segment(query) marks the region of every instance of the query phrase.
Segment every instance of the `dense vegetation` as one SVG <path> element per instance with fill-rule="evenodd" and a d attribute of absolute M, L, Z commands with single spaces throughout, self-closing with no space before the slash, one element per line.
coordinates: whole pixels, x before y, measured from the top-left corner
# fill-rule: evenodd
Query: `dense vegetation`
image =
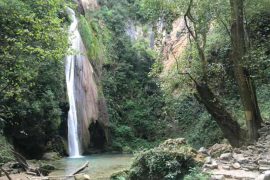
<path fill-rule="evenodd" d="M 49 1 L 28 1 L 14 0 L 10 1 L 6 0 L 0 0 L 0 27 L 1 31 L 0 36 L 0 98 L 0 110 L 1 130 L 12 143 L 17 148 L 25 154 L 32 157 L 39 156 L 45 149 L 46 143 L 56 135 L 61 122 L 62 110 L 66 103 L 64 86 L 65 87 L 63 58 L 67 50 L 67 34 L 65 30 L 64 20 L 66 16 L 63 10 L 63 5 L 64 1 L 55 0 Z"/>
<path fill-rule="evenodd" d="M 183 137 L 195 148 L 212 145 L 226 139 L 234 146 L 255 142 L 258 137 L 258 130 L 263 122 L 270 120 L 269 106 L 270 69 L 270 4 L 268 0 L 254 1 L 230 0 L 213 2 L 209 0 L 119 0 L 99 0 L 99 8 L 95 11 L 86 11 L 81 15 L 77 12 L 80 32 L 87 51 L 87 55 L 94 68 L 100 98 L 105 98 L 107 103 L 111 144 L 106 149 L 131 152 L 143 148 L 151 148 L 164 139 Z M 63 59 L 68 52 L 67 29 L 69 21 L 65 12 L 66 0 L 34 0 L 0 0 L 0 153 L 0 163 L 9 161 L 13 158 L 10 152 L 12 146 L 28 158 L 40 158 L 45 151 L 56 151 L 64 153 L 60 136 L 66 138 L 66 120 L 68 105 L 66 98 Z M 143 178 L 141 174 L 147 174 L 154 179 L 161 176 L 167 179 L 183 178 L 190 171 L 190 167 L 194 167 L 197 174 L 196 166 L 193 161 L 186 161 L 187 151 L 183 154 L 178 146 L 172 151 L 161 146 L 144 151 L 138 156 L 131 169 L 129 176 L 134 179 Z M 170 47 L 164 41 L 174 29 L 172 23 L 181 16 L 184 28 L 177 30 L 176 42 L 184 38 L 186 43 L 180 54 L 174 53 L 181 50 Z M 165 67 L 166 61 L 174 61 L 169 69 Z M 184 149 L 192 150 L 191 146 L 184 146 Z M 154 44 L 150 37 L 155 36 Z"/>
<path fill-rule="evenodd" d="M 96 16 L 102 19 L 106 26 L 109 35 L 106 42 L 107 50 L 107 61 L 104 63 L 102 71 L 103 75 L 102 79 L 103 91 L 107 101 L 109 109 L 109 117 L 111 123 L 112 145 L 112 149 L 123 150 L 129 150 L 146 145 L 159 139 L 162 134 L 162 128 L 164 125 L 162 110 L 164 104 L 162 95 L 159 88 L 156 84 L 154 79 L 149 77 L 148 75 L 154 62 L 154 53 L 148 48 L 148 44 L 143 39 L 137 42 L 131 41 L 130 37 L 126 34 L 127 27 L 127 22 L 133 21 L 134 15 L 130 12 L 134 11 L 135 6 L 131 3 L 125 1 L 115 2 L 106 1 L 108 2 L 101 2 L 102 7 Z"/>

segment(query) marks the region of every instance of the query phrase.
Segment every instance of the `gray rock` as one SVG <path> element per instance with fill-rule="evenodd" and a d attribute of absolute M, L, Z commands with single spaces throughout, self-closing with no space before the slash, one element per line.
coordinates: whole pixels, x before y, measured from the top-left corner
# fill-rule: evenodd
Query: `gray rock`
<path fill-rule="evenodd" d="M 200 153 L 207 154 L 208 155 L 207 149 L 205 147 L 201 147 L 198 151 Z"/>
<path fill-rule="evenodd" d="M 75 175 L 75 180 L 91 180 L 90 176 L 86 174 L 77 174 L 79 175 Z"/>
<path fill-rule="evenodd" d="M 266 160 L 260 160 L 259 159 L 258 164 L 263 165 L 270 165 L 270 161 Z"/>
<path fill-rule="evenodd" d="M 230 160 L 232 158 L 232 154 L 230 153 L 223 153 L 225 154 L 221 154 L 220 159 L 223 160 Z"/>
<path fill-rule="evenodd" d="M 233 157 L 238 163 L 243 164 L 250 162 L 249 161 L 247 157 L 243 157 L 245 156 L 242 154 L 238 154 L 234 153 L 233 156 Z"/>
<path fill-rule="evenodd" d="M 42 157 L 43 160 L 55 160 L 60 159 L 60 155 L 59 157 L 58 153 L 54 152 L 49 152 L 45 153 Z"/>

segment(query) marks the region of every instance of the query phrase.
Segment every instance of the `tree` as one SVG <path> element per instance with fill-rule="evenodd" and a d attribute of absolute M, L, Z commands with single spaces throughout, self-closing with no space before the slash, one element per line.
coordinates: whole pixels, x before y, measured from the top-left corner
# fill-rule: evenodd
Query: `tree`
<path fill-rule="evenodd" d="M 252 18 L 260 13 L 265 14 L 270 5 L 269 1 L 265 1 L 255 2 L 251 0 L 244 1 L 240 0 L 221 1 L 197 0 L 184 1 L 182 0 L 171 1 L 167 0 L 138 0 L 141 6 L 141 10 L 152 23 L 156 23 L 161 18 L 170 23 L 172 18 L 184 16 L 190 46 L 195 47 L 198 54 L 192 57 L 193 62 L 196 57 L 200 62 L 196 72 L 185 71 L 179 74 L 186 75 L 194 82 L 196 91 L 195 95 L 200 102 L 204 104 L 209 113 L 213 116 L 223 132 L 225 137 L 229 140 L 231 144 L 236 145 L 231 139 L 238 138 L 238 145 L 242 141 L 254 142 L 258 137 L 258 129 L 260 128 L 262 121 L 256 95 L 255 85 L 252 78 L 255 74 L 256 77 L 261 76 L 250 71 L 255 67 L 266 62 L 267 53 L 261 50 L 261 57 L 257 60 L 264 59 L 256 63 L 252 62 L 252 52 L 248 52 L 252 46 L 251 39 L 247 33 L 251 29 L 246 27 L 250 19 L 244 19 L 244 15 L 248 18 Z M 244 111 L 248 135 L 240 128 L 240 124 L 237 123 L 232 114 L 227 111 L 215 94 L 218 94 L 212 81 L 219 78 L 213 78 L 211 70 L 211 52 L 209 44 L 208 37 L 214 35 L 212 34 L 222 26 L 226 31 L 218 33 L 224 35 L 224 41 L 228 42 L 223 52 L 226 52 L 226 57 L 223 61 L 222 65 L 228 76 L 232 89 L 237 85 L 240 98 Z M 262 44 L 256 42 L 257 47 L 268 47 Z M 231 19 L 231 30 L 228 26 L 229 19 Z M 224 61 L 230 58 L 233 61 Z M 228 56 L 229 52 L 231 52 L 231 57 Z M 234 95 L 238 102 L 238 97 Z M 227 70 L 232 67 L 232 70 Z"/>
<path fill-rule="evenodd" d="M 48 140 L 57 133 L 58 127 L 61 119 L 61 104 L 65 102 L 64 79 L 64 57 L 67 51 L 68 43 L 65 27 L 64 0 L 51 0 L 47 1 L 39 0 L 34 1 L 28 0 L 0 0 L 0 7 L 0 71 L 0 118 L 5 120 L 5 133 L 13 142 L 16 148 L 25 152 L 32 157 L 41 154 Z"/>
<path fill-rule="evenodd" d="M 208 111 L 213 117 L 221 129 L 224 135 L 232 145 L 236 147 L 240 145 L 241 137 L 241 128 L 237 122 L 226 109 L 218 99 L 212 91 L 208 84 L 208 62 L 205 53 L 207 35 L 209 28 L 210 24 L 213 20 L 212 18 L 204 19 L 203 15 L 208 8 L 201 14 L 197 12 L 195 19 L 192 14 L 193 0 L 190 0 L 186 13 L 184 15 L 185 24 L 189 34 L 194 42 L 198 52 L 199 58 L 201 62 L 202 74 L 202 78 L 196 81 L 194 79 L 196 89 L 198 94 L 195 94 L 196 99 L 204 105 Z"/>
<path fill-rule="evenodd" d="M 231 12 L 231 32 L 232 54 L 232 59 L 234 66 L 234 70 L 235 78 L 237 82 L 239 88 L 239 92 L 244 109 L 245 112 L 246 124 L 248 131 L 248 137 L 250 142 L 254 142 L 258 137 L 258 128 L 260 128 L 262 120 L 259 109 L 257 100 L 255 87 L 247 67 L 244 65 L 248 58 L 247 53 L 247 49 L 245 37 L 246 36 L 244 26 L 244 5 L 243 0 L 230 0 Z"/>

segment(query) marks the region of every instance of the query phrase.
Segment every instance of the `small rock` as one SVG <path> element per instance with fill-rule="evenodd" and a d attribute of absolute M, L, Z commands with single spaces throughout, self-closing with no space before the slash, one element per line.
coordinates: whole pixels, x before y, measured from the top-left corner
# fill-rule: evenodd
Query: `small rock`
<path fill-rule="evenodd" d="M 202 147 L 197 151 L 200 153 L 207 154 L 208 155 L 207 149 L 203 147 Z"/>
<path fill-rule="evenodd" d="M 205 163 L 207 164 L 211 164 L 212 162 L 212 158 L 209 156 L 205 158 Z"/>
<path fill-rule="evenodd" d="M 256 147 L 252 145 L 246 147 L 248 148 L 246 149 L 251 150 L 256 150 Z"/>
<path fill-rule="evenodd" d="M 223 160 L 228 160 L 232 158 L 232 154 L 230 153 L 223 153 L 225 154 L 221 154 L 220 159 Z"/>
<path fill-rule="evenodd" d="M 90 180 L 90 176 L 86 174 L 77 174 L 79 175 L 75 175 L 75 180 Z"/>
<path fill-rule="evenodd" d="M 230 166 L 228 165 L 224 165 L 221 167 L 225 170 L 230 170 Z"/>
<path fill-rule="evenodd" d="M 211 178 L 211 180 L 225 180 L 225 176 L 223 175 L 212 175 Z"/>
<path fill-rule="evenodd" d="M 232 163 L 232 167 L 235 169 L 240 169 L 241 167 L 242 166 L 238 163 L 234 163 L 233 165 Z"/>
<path fill-rule="evenodd" d="M 204 164 L 204 166 L 202 167 L 209 169 L 217 169 L 218 168 L 218 164 L 215 162 L 211 163 L 213 164 Z"/>

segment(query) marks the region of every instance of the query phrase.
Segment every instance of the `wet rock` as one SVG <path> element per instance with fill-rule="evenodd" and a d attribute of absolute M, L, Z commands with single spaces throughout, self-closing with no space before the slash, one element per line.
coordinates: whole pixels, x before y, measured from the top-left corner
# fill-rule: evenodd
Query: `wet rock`
<path fill-rule="evenodd" d="M 223 153 L 225 154 L 221 154 L 220 159 L 223 160 L 230 160 L 232 158 L 232 154 L 230 153 Z"/>
<path fill-rule="evenodd" d="M 86 174 L 77 174 L 79 175 L 75 175 L 75 180 L 91 180 L 90 176 Z"/>
<path fill-rule="evenodd" d="M 232 163 L 232 167 L 235 169 L 240 169 L 241 167 L 242 166 L 238 163 L 234 163 L 233 165 Z"/>
<path fill-rule="evenodd" d="M 58 153 L 54 152 L 49 152 L 45 153 L 42 157 L 43 160 L 55 160 L 60 159 L 60 155 L 59 157 Z"/>

